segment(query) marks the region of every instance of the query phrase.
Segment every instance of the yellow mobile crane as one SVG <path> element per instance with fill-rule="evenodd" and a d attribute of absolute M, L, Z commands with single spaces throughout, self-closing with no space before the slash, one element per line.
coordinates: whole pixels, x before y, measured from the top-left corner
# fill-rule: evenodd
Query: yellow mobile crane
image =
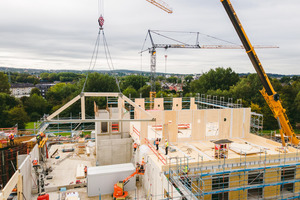
<path fill-rule="evenodd" d="M 238 18 L 236 13 L 233 8 L 230 0 L 221 0 L 222 3 L 236 31 L 256 71 L 262 83 L 264 88 L 260 91 L 274 115 L 278 122 L 282 141 L 282 146 L 286 146 L 283 134 L 287 136 L 292 145 L 298 145 L 299 141 L 296 136 L 294 132 L 286 114 L 285 110 L 282 105 L 279 96 L 276 92 L 272 86 L 270 81 L 261 64 L 254 49 L 249 40 L 243 28 L 241 23 Z"/>

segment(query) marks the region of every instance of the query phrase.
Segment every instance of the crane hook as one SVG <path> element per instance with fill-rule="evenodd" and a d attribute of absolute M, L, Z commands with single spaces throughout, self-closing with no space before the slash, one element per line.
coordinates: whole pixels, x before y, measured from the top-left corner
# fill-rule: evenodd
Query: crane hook
<path fill-rule="evenodd" d="M 101 30 L 102 29 L 104 28 L 102 28 L 104 24 L 104 19 L 102 15 L 100 15 L 99 19 L 98 17 L 98 22 Z"/>

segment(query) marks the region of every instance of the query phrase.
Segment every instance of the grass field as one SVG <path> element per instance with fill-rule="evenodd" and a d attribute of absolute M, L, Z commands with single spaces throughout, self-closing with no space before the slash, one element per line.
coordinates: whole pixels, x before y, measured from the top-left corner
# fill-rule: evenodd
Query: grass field
<path fill-rule="evenodd" d="M 30 122 L 25 125 L 25 129 L 34 129 L 34 123 L 36 122 Z"/>

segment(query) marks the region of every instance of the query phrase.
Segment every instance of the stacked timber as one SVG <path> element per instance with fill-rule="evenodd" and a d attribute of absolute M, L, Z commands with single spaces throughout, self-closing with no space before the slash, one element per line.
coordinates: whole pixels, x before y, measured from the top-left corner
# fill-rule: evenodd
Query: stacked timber
<path fill-rule="evenodd" d="M 80 138 L 78 141 L 77 148 L 77 153 L 80 154 L 84 154 L 85 146 L 85 139 L 84 138 Z"/>

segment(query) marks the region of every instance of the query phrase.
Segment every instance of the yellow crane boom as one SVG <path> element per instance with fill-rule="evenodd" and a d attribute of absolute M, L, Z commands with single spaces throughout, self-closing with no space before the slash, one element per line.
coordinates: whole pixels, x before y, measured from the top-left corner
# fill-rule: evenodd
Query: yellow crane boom
<path fill-rule="evenodd" d="M 283 146 L 285 146 L 285 143 L 283 135 L 284 133 L 288 137 L 290 142 L 295 145 L 299 145 L 299 141 L 296 136 L 294 132 L 286 114 L 286 110 L 282 106 L 279 96 L 275 91 L 269 79 L 262 66 L 261 62 L 260 62 L 256 53 L 249 39 L 246 34 L 244 29 L 236 14 L 230 1 L 231 0 L 221 0 L 221 1 L 240 39 L 245 49 L 247 54 L 253 65 L 262 83 L 264 88 L 260 91 L 265 99 L 268 105 L 269 106 L 278 122 L 280 130 L 282 141 Z"/>

